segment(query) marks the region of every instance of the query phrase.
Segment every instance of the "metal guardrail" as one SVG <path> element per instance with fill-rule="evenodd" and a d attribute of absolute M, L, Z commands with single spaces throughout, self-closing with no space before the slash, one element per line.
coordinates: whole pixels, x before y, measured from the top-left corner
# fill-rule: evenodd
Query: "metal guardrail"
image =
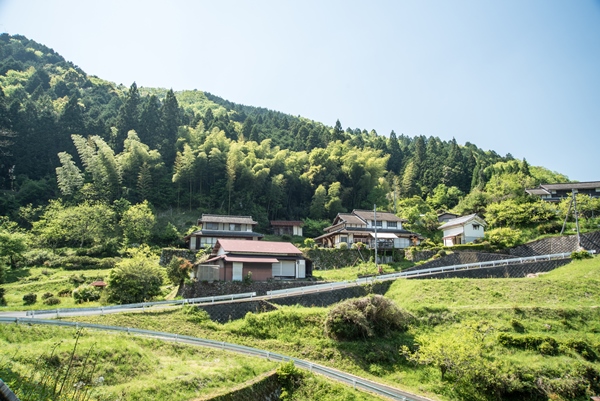
<path fill-rule="evenodd" d="M 300 295 L 307 292 L 330 290 L 349 287 L 358 285 L 369 284 L 374 282 L 392 280 L 400 278 L 406 278 L 415 277 L 439 273 L 501 266 L 514 265 L 533 262 L 562 259 L 570 258 L 570 253 L 553 254 L 527 257 L 495 260 L 491 261 L 447 266 L 393 273 L 347 281 L 317 285 L 313 286 L 291 288 L 279 290 L 267 291 L 267 295 L 271 296 L 284 295 Z"/>
<path fill-rule="evenodd" d="M 59 309 L 37 310 L 31 310 L 26 312 L 26 316 L 30 316 L 33 317 L 37 315 L 50 314 L 54 314 L 58 317 L 61 313 L 66 314 L 74 312 L 89 312 L 94 311 L 103 313 L 112 311 L 149 308 L 155 306 L 182 305 L 204 303 L 212 303 L 220 301 L 251 298 L 256 297 L 256 292 L 250 292 L 252 293 L 231 294 L 227 295 L 185 299 L 168 301 L 162 301 L 108 306 L 87 308 L 69 308 Z"/>
<path fill-rule="evenodd" d="M 407 401 L 430 401 L 429 399 L 405 392 L 396 388 L 378 383 L 328 367 L 308 361 L 272 352 L 226 342 L 199 338 L 190 336 L 132 328 L 57 320 L 48 320 L 29 318 L 14 318 L 0 317 L 0 323 L 7 324 L 45 325 L 92 329 L 95 330 L 121 332 L 138 335 L 151 337 L 199 346 L 209 347 L 249 355 L 260 357 L 265 359 L 283 362 L 293 361 L 297 367 L 328 377 L 351 386 L 356 389 L 366 391 L 387 397 L 394 400 Z"/>

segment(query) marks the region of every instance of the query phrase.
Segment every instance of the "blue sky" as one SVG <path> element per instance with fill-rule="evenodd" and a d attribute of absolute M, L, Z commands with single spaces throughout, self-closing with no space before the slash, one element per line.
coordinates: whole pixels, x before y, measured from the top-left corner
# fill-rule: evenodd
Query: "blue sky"
<path fill-rule="evenodd" d="M 468 141 L 484 149 L 521 158 L 567 175 L 571 179 L 581 181 L 600 180 L 600 0 L 432 1 L 294 1 L 276 0 L 232 1 L 150 1 L 0 0 L 0 31 L 23 35 L 50 47 L 89 73 L 128 86 L 134 81 L 140 86 L 204 90 L 237 103 L 269 108 L 319 121 L 332 126 L 338 118 L 345 128 L 375 129 L 380 135 L 398 134 L 436 136 L 463 144 Z"/>

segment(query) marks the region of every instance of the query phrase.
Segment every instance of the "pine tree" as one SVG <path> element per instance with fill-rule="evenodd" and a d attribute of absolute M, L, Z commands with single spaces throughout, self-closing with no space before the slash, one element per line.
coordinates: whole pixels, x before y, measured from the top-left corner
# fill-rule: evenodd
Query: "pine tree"
<path fill-rule="evenodd" d="M 178 102 L 172 89 L 170 89 L 167 93 L 166 97 L 162 105 L 161 110 L 162 146 L 161 144 L 160 152 L 167 167 L 172 167 L 176 156 L 176 149 L 177 133 L 180 122 Z"/>
<path fill-rule="evenodd" d="M 145 101 L 141 115 L 138 134 L 141 142 L 147 145 L 152 149 L 156 149 L 160 141 L 160 102 L 155 95 L 151 95 Z"/>
<path fill-rule="evenodd" d="M 119 111 L 116 124 L 117 132 L 116 138 L 114 138 L 113 148 L 119 153 L 123 150 L 123 143 L 129 131 L 132 130 L 139 131 L 140 105 L 140 95 L 135 81 L 130 87 L 124 103 Z"/>
<path fill-rule="evenodd" d="M 389 138 L 387 147 L 389 152 L 390 156 L 387 167 L 388 171 L 394 172 L 395 174 L 399 174 L 402 166 L 402 152 L 399 145 L 397 138 L 396 133 L 392 130 L 390 134 L 390 138 Z"/>

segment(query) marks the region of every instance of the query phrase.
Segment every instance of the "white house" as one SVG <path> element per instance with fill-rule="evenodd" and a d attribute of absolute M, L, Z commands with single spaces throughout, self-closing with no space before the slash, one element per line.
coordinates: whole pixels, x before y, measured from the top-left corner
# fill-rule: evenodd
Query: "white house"
<path fill-rule="evenodd" d="M 450 246 L 469 243 L 477 239 L 484 237 L 484 228 L 487 224 L 483 219 L 476 214 L 473 214 L 452 219 L 451 219 L 438 228 L 443 231 L 443 240 L 444 246 Z"/>

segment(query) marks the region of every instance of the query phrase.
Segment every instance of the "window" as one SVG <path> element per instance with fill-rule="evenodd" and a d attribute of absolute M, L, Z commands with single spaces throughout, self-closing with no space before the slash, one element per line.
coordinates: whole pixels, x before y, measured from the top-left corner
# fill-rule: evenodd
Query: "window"
<path fill-rule="evenodd" d="M 340 242 L 342 242 L 347 243 L 348 241 L 348 237 L 346 236 L 340 236 Z"/>
<path fill-rule="evenodd" d="M 397 228 L 397 222 L 393 222 L 389 221 L 387 224 L 388 227 L 391 228 Z"/>
<path fill-rule="evenodd" d="M 241 224 L 230 223 L 229 226 L 229 230 L 232 231 L 241 231 Z"/>
<path fill-rule="evenodd" d="M 474 230 L 479 230 L 480 228 L 480 224 L 473 224 L 472 226 Z"/>
<path fill-rule="evenodd" d="M 381 220 L 377 220 L 376 223 L 373 219 L 371 222 L 372 227 L 373 226 L 382 227 L 382 222 Z"/>
<path fill-rule="evenodd" d="M 208 230 L 218 230 L 219 228 L 219 227 L 218 223 L 212 222 L 207 222 L 206 224 L 205 222 L 204 228 Z"/>
<path fill-rule="evenodd" d="M 200 239 L 200 243 L 201 247 L 212 247 L 216 244 L 217 240 L 217 238 L 213 237 L 201 237 Z"/>

